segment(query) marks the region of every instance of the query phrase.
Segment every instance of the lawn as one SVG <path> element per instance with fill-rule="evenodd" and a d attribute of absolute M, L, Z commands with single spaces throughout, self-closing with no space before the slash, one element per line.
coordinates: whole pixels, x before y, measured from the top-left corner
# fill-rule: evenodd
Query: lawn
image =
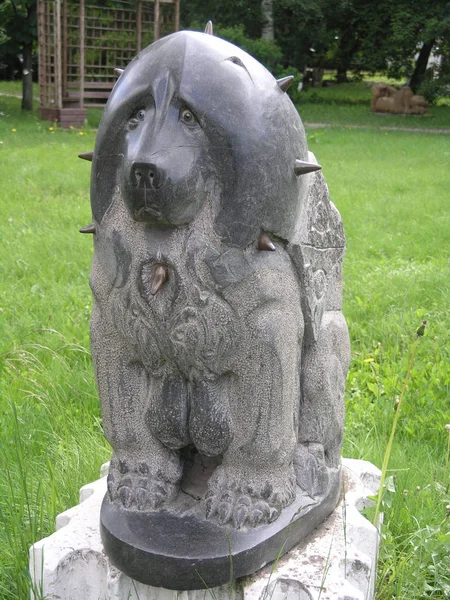
<path fill-rule="evenodd" d="M 425 115 L 407 115 L 375 114 L 370 111 L 370 104 L 372 97 L 371 90 L 372 80 L 363 82 L 340 84 L 333 84 L 328 87 L 311 88 L 294 96 L 298 105 L 303 120 L 308 123 L 325 123 L 344 126 L 354 125 L 375 127 L 394 127 L 444 129 L 450 130 L 450 108 L 447 103 L 449 99 L 439 100 L 436 106 L 431 106 Z"/>
<path fill-rule="evenodd" d="M 343 216 L 349 245 L 345 262 L 345 310 L 352 341 L 352 364 L 347 386 L 347 418 L 344 455 L 367 459 L 381 466 L 395 411 L 395 405 L 410 363 L 416 330 L 423 318 L 428 321 L 426 334 L 419 342 L 398 425 L 383 504 L 385 515 L 377 588 L 377 600 L 443 599 L 450 595 L 449 551 L 450 547 L 448 444 L 450 369 L 450 286 L 449 269 L 450 235 L 450 190 L 449 181 L 450 139 L 447 135 L 347 128 L 358 123 L 361 104 L 342 101 L 352 95 L 347 92 L 343 100 L 301 102 L 300 109 L 305 121 L 324 111 L 346 106 L 349 116 L 337 121 L 344 127 L 307 128 L 310 147 L 321 164 L 333 198 Z M 0 196 L 0 423 L 0 599 L 26 599 L 30 590 L 27 572 L 28 548 L 34 541 L 53 532 L 55 516 L 77 502 L 78 488 L 98 477 L 100 464 L 108 458 L 109 450 L 101 431 L 101 423 L 89 352 L 89 322 L 91 298 L 88 281 L 93 239 L 79 234 L 78 228 L 90 222 L 89 193 L 90 164 L 76 159 L 77 153 L 94 149 L 95 131 L 91 128 L 64 131 L 31 115 L 20 115 L 20 100 L 0 95 L 0 161 L 3 169 Z M 442 107 L 441 122 L 450 126 L 450 108 Z M 98 121 L 98 112 L 90 114 L 90 123 Z M 371 114 L 361 123 L 371 126 Z"/>

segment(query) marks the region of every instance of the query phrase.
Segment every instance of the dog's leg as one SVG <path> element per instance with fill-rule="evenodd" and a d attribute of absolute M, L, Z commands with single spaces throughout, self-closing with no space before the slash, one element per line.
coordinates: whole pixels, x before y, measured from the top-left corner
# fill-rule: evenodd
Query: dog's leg
<path fill-rule="evenodd" d="M 344 394 L 346 377 L 350 361 L 350 347 L 348 330 L 343 314 L 339 311 L 326 311 L 323 317 L 317 342 L 304 350 L 302 359 L 301 378 L 302 389 L 299 422 L 299 444 L 296 451 L 294 463 L 298 485 L 312 496 L 323 493 L 327 488 L 329 476 L 329 469 L 337 469 L 340 465 L 344 423 Z"/>
<path fill-rule="evenodd" d="M 181 476 L 181 468 L 178 452 L 170 449 L 157 440 L 146 423 L 145 417 L 148 406 L 152 381 L 141 362 L 133 354 L 110 320 L 103 315 L 97 303 L 94 302 L 91 324 L 91 341 L 92 355 L 102 409 L 102 416 L 105 435 L 114 450 L 108 478 L 108 490 L 112 501 L 121 501 L 125 507 L 136 507 L 140 509 L 155 508 L 165 501 L 172 499 L 177 493 Z"/>
<path fill-rule="evenodd" d="M 257 305 L 244 315 L 245 330 L 242 334 L 242 344 L 245 348 L 234 391 L 229 394 L 234 436 L 221 464 L 210 479 L 205 509 L 209 515 L 216 514 L 221 524 L 232 520 L 237 528 L 247 521 L 253 525 L 274 520 L 283 508 L 295 499 L 295 479 L 293 467 L 293 456 L 297 441 L 297 421 L 299 394 L 299 368 L 303 329 L 297 280 L 292 276 L 275 272 L 264 272 L 250 282 Z M 235 307 L 239 301 L 240 291 L 236 297 Z"/>

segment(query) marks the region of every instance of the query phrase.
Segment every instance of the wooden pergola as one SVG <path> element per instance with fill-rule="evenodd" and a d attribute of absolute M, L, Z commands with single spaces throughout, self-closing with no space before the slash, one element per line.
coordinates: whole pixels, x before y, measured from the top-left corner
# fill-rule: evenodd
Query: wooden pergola
<path fill-rule="evenodd" d="M 124 68 L 140 50 L 161 37 L 179 29 L 180 0 L 69 0 L 38 0 L 39 85 L 40 91 L 40 102 L 39 113 L 41 118 L 56 121 L 65 127 L 83 125 L 87 107 L 103 107 L 116 79 L 114 68 Z"/>

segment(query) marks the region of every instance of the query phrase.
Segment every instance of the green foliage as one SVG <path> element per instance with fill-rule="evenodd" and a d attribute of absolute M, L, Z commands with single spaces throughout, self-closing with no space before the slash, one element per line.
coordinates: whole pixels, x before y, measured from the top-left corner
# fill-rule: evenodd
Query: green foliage
<path fill-rule="evenodd" d="M 362 70 L 371 72 L 382 71 L 398 78 L 408 78 L 414 75 L 420 81 L 422 76 L 415 56 L 423 44 L 430 44 L 434 51 L 448 56 L 450 40 L 450 14 L 448 0 L 401 0 L 394 4 L 388 0 L 375 3 L 369 0 L 320 0 L 313 2 L 306 0 L 281 0 L 273 3 L 275 42 L 283 54 L 278 60 L 285 68 L 292 67 L 302 71 L 306 68 L 332 68 L 337 70 L 338 79 L 345 80 L 348 71 L 358 75 Z M 261 36 L 262 18 L 260 1 L 226 0 L 222 3 L 204 2 L 197 0 L 188 0 L 181 5 L 185 26 L 197 21 L 203 26 L 211 18 L 219 28 L 240 27 L 245 37 L 255 39 Z M 239 36 L 232 34 L 228 39 L 247 49 L 239 40 Z M 426 62 L 428 49 L 422 57 Z"/>
<path fill-rule="evenodd" d="M 419 51 L 421 44 L 429 42 L 443 43 L 450 38 L 450 14 L 448 0 L 402 0 L 396 3 L 391 15 L 386 37 L 381 40 L 381 47 L 385 54 L 386 65 L 391 76 L 398 77 L 412 75 L 412 66 L 415 53 Z"/>
<path fill-rule="evenodd" d="M 243 26 L 246 36 L 254 38 L 259 38 L 261 34 L 262 19 L 261 6 L 261 0 L 222 0 L 220 3 L 215 0 L 188 0 L 181 3 L 181 23 L 184 28 L 193 28 L 194 23 L 200 24 L 194 28 L 204 31 L 207 21 L 212 20 L 215 28 L 220 27 L 225 28 L 239 26 Z"/>
<path fill-rule="evenodd" d="M 450 77 L 449 75 L 441 77 L 434 77 L 432 72 L 431 76 L 426 77 L 422 83 L 419 89 L 419 94 L 423 95 L 430 104 L 435 104 L 438 99 L 446 96 L 450 96 Z"/>
<path fill-rule="evenodd" d="M 0 56 L 3 54 L 11 54 L 20 52 L 24 45 L 33 43 L 37 38 L 36 0 L 5 0 L 0 5 L 0 28 L 4 40 L 0 47 Z"/>
<path fill-rule="evenodd" d="M 282 49 L 285 66 L 295 67 L 301 72 L 306 67 L 322 66 L 322 60 L 333 37 L 327 27 L 323 11 L 324 1 L 311 2 L 307 0 L 280 0 L 274 3 L 274 17 L 275 39 Z"/>

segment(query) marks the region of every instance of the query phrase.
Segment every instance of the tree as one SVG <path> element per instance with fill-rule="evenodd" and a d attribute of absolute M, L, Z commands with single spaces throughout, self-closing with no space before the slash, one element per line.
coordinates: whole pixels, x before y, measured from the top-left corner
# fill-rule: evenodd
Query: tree
<path fill-rule="evenodd" d="M 222 0 L 218 3 L 217 0 L 181 0 L 181 22 L 183 27 L 188 27 L 195 23 L 207 25 L 205 24 L 211 19 L 214 25 L 220 25 L 224 27 L 243 26 L 246 35 L 252 38 L 257 38 L 261 37 L 261 33 L 263 20 L 261 8 L 261 0 Z"/>
<path fill-rule="evenodd" d="M 360 57 L 363 65 L 370 65 L 371 70 L 380 69 L 392 76 L 407 78 L 413 91 L 417 92 L 425 77 L 429 56 L 439 47 L 443 48 L 450 39 L 450 2 L 446 0 L 399 0 L 394 4 L 387 0 L 381 0 L 377 5 L 377 12 L 383 14 L 383 18 L 380 22 L 381 26 L 374 38 L 374 31 L 366 27 L 367 33 L 362 44 Z"/>
<path fill-rule="evenodd" d="M 302 71 L 306 66 L 321 68 L 336 68 L 338 80 L 345 80 L 349 71 L 381 71 L 393 76 L 408 78 L 415 92 L 424 80 L 430 52 L 446 52 L 450 45 L 450 0 L 398 0 L 394 3 L 390 0 L 279 0 L 221 0 L 182 0 L 182 15 L 185 27 L 195 21 L 206 21 L 210 19 L 225 26 L 243 25 L 246 36 L 253 38 L 269 35 L 273 26 L 275 42 L 283 52 L 283 67 L 292 66 Z M 269 22 L 273 13 L 273 25 Z"/>
<path fill-rule="evenodd" d="M 273 0 L 262 0 L 261 4 L 262 18 L 262 27 L 261 38 L 267 40 L 274 41 L 274 32 L 273 9 Z"/>
<path fill-rule="evenodd" d="M 5 0 L 0 6 L 0 20 L 2 23 L 4 41 L 0 45 L 0 56 L 22 54 L 22 78 L 23 84 L 22 105 L 22 109 L 27 110 L 32 110 L 33 106 L 32 97 L 32 65 L 33 45 L 37 39 L 37 0 Z"/>
<path fill-rule="evenodd" d="M 274 5 L 274 25 L 277 43 L 283 51 L 285 67 L 293 66 L 302 71 L 307 66 L 322 66 L 329 40 L 329 35 L 326 29 L 323 10 L 324 0 L 278 0 Z"/>

